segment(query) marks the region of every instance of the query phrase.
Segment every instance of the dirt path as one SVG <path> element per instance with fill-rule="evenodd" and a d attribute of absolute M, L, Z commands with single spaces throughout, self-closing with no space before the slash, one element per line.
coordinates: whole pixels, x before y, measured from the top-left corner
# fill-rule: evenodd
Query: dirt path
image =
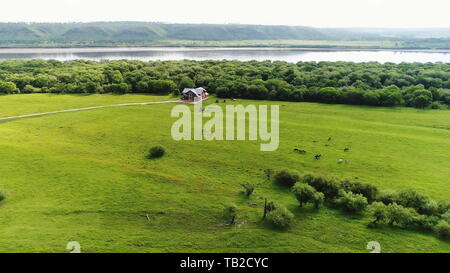
<path fill-rule="evenodd" d="M 96 109 L 105 108 L 119 107 L 126 106 L 149 105 L 154 104 L 162 104 L 173 103 L 182 102 L 179 100 L 175 100 L 173 101 L 149 102 L 141 103 L 133 103 L 117 104 L 113 105 L 97 106 L 88 107 L 72 109 L 65 110 L 61 110 L 48 112 L 32 114 L 22 115 L 7 117 L 2 117 L 1 116 L 0 121 L 3 121 L 17 119 L 31 117 L 43 116 L 48 115 L 60 113 L 71 112 L 83 111 Z"/>

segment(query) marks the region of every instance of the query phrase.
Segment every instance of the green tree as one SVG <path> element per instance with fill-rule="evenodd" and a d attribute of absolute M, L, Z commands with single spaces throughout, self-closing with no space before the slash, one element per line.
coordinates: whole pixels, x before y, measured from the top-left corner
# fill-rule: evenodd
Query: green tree
<path fill-rule="evenodd" d="M 179 85 L 179 89 L 182 90 L 185 88 L 196 88 L 196 86 L 194 82 L 191 78 L 187 77 L 183 77 L 180 82 Z"/>
<path fill-rule="evenodd" d="M 292 223 L 294 216 L 288 209 L 283 206 L 278 206 L 276 209 L 272 210 L 267 214 L 267 218 L 266 218 L 268 222 L 277 228 L 284 229 L 289 227 Z"/>
<path fill-rule="evenodd" d="M 336 199 L 336 205 L 346 212 L 354 214 L 356 214 L 360 213 L 367 207 L 368 203 L 366 198 L 361 194 L 355 194 L 351 192 L 340 191 L 340 197 Z"/>
<path fill-rule="evenodd" d="M 386 205 L 381 202 L 375 202 L 370 205 L 370 210 L 374 219 L 371 223 L 372 226 L 376 226 L 378 225 L 386 222 L 388 218 L 388 210 Z"/>
<path fill-rule="evenodd" d="M 289 188 L 293 186 L 295 183 L 299 181 L 300 177 L 298 173 L 297 172 L 285 169 L 286 170 L 282 170 L 277 173 L 276 174 L 274 178 L 275 182 L 282 186 L 289 187 Z"/>
<path fill-rule="evenodd" d="M 313 187 L 305 183 L 296 183 L 291 189 L 299 203 L 300 207 L 301 207 L 306 203 L 315 203 L 315 199 L 319 196 L 316 196 L 317 192 Z"/>

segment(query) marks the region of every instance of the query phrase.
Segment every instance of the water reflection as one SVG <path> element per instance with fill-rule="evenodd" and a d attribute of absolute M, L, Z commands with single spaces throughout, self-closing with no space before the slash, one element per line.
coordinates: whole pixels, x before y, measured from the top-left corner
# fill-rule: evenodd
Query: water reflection
<path fill-rule="evenodd" d="M 382 63 L 389 62 L 397 63 L 406 62 L 439 62 L 450 63 L 450 53 L 440 52 L 388 51 L 390 50 L 378 51 L 328 51 L 293 49 L 274 49 L 266 48 L 262 49 L 252 48 L 241 49 L 231 48 L 87 48 L 83 49 L 0 49 L 0 60 L 11 59 L 53 59 L 64 61 L 79 59 L 94 60 L 117 60 L 124 59 L 148 61 L 159 60 L 181 60 L 185 59 L 196 60 L 236 60 L 245 61 L 254 60 L 261 61 L 265 60 L 294 62 L 303 61 L 334 61 L 367 62 L 373 61 Z"/>

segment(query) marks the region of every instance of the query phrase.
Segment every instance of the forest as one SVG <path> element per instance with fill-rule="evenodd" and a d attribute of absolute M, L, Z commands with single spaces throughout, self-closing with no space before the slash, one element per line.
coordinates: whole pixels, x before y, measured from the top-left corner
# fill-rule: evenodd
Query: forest
<path fill-rule="evenodd" d="M 69 94 L 113 93 L 118 94 L 132 93 L 177 94 L 185 87 L 203 87 L 220 98 L 249 99 L 314 102 L 379 106 L 404 106 L 422 108 L 447 109 L 450 105 L 450 64 L 436 63 L 404 63 L 400 64 L 386 63 L 310 62 L 289 63 L 285 62 L 257 61 L 242 62 L 238 61 L 165 61 L 149 62 L 125 60 L 119 61 L 102 61 L 98 62 L 82 60 L 63 62 L 52 60 L 9 60 L 0 62 L 0 94 L 54 93 Z"/>

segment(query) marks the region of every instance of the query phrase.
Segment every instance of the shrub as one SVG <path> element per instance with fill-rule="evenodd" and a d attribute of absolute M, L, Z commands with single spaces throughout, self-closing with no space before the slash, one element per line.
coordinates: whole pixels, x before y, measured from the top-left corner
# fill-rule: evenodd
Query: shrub
<path fill-rule="evenodd" d="M 324 87 L 326 88 L 321 88 L 318 93 L 320 101 L 322 101 L 326 103 L 339 103 L 341 99 L 343 96 L 342 92 L 338 89 L 333 87 Z"/>
<path fill-rule="evenodd" d="M 388 208 L 388 221 L 389 225 L 393 226 L 396 225 L 403 228 L 407 228 L 414 224 L 418 216 L 417 212 L 414 209 L 410 208 L 404 207 L 395 203 L 393 203 L 388 205 L 387 210 Z"/>
<path fill-rule="evenodd" d="M 247 197 L 248 197 L 252 194 L 254 190 L 254 186 L 250 183 L 244 183 L 246 184 L 242 184 L 242 188 L 243 186 L 245 191 L 244 192 Z"/>
<path fill-rule="evenodd" d="M 405 207 L 412 208 L 416 210 L 417 212 L 422 213 L 426 212 L 427 208 L 427 204 L 430 200 L 425 196 L 411 189 L 407 189 L 402 191 L 398 193 L 396 203 Z"/>
<path fill-rule="evenodd" d="M 345 180 L 341 182 L 341 183 L 340 187 L 346 191 L 350 191 L 356 194 L 362 194 L 370 203 L 374 201 L 378 193 L 378 189 L 374 186 L 369 184 L 357 182 L 353 182 L 348 180 Z"/>
<path fill-rule="evenodd" d="M 305 183 L 297 183 L 292 187 L 292 191 L 294 194 L 299 203 L 300 207 L 302 207 L 304 203 L 312 202 L 313 199 L 316 192 L 316 190 L 311 186 Z"/>
<path fill-rule="evenodd" d="M 439 207 L 437 203 L 433 200 L 428 200 L 420 210 L 420 213 L 423 214 L 431 216 L 432 215 L 439 215 Z"/>
<path fill-rule="evenodd" d="M 447 222 L 442 220 L 435 226 L 434 230 L 441 238 L 445 239 L 449 239 L 450 237 L 450 224 Z"/>
<path fill-rule="evenodd" d="M 305 183 L 296 183 L 292 188 L 292 190 L 299 203 L 300 207 L 302 207 L 304 203 L 313 203 L 316 208 L 319 208 L 322 203 L 323 203 L 324 199 L 324 194 L 316 191 L 313 187 Z"/>
<path fill-rule="evenodd" d="M 224 218 L 231 224 L 235 224 L 237 215 L 237 209 L 236 205 L 232 204 L 227 206 L 226 206 L 224 210 Z"/>
<path fill-rule="evenodd" d="M 2 190 L 0 190 L 0 202 L 4 200 L 5 198 L 6 200 L 6 193 Z"/>
<path fill-rule="evenodd" d="M 444 214 L 449 211 L 450 211 L 450 203 L 445 201 L 440 201 L 438 204 L 438 210 L 439 214 Z"/>
<path fill-rule="evenodd" d="M 395 191 L 391 190 L 384 190 L 377 195 L 376 200 L 377 201 L 384 203 L 386 205 L 388 205 L 392 203 L 395 203 L 397 199 L 397 194 Z"/>
<path fill-rule="evenodd" d="M 433 231 L 434 228 L 439 221 L 439 217 L 435 216 L 418 215 L 415 220 L 414 223 L 415 227 L 421 230 L 426 231 Z"/>
<path fill-rule="evenodd" d="M 165 153 L 165 149 L 161 146 L 155 146 L 150 149 L 148 157 L 151 158 L 157 158 L 162 157 Z"/>
<path fill-rule="evenodd" d="M 450 223 L 450 210 L 447 211 L 447 212 L 441 215 L 442 220 L 447 221 L 445 222 Z"/>
<path fill-rule="evenodd" d="M 263 219 L 266 219 L 267 216 L 267 212 L 268 213 L 274 210 L 278 207 L 273 201 L 267 202 L 267 197 L 265 200 L 264 208 L 264 212 Z"/>
<path fill-rule="evenodd" d="M 370 210 L 374 219 L 370 224 L 371 227 L 376 226 L 383 223 L 387 223 L 386 222 L 388 218 L 388 211 L 387 207 L 384 203 L 380 202 L 375 202 L 370 206 Z"/>
<path fill-rule="evenodd" d="M 431 108 L 434 109 L 438 109 L 443 110 L 448 109 L 448 106 L 440 102 L 436 101 L 434 101 L 433 103 L 432 101 Z"/>
<path fill-rule="evenodd" d="M 103 87 L 105 92 L 107 93 L 122 94 L 123 94 L 131 92 L 131 89 L 129 85 L 125 83 L 113 83 L 115 84 L 110 84 L 106 85 Z"/>
<path fill-rule="evenodd" d="M 324 195 L 326 199 L 332 199 L 338 196 L 339 194 L 339 190 L 340 188 L 338 182 L 333 179 L 330 179 L 320 176 L 305 175 L 302 181 L 306 183 L 315 188 L 318 192 L 322 192 Z"/>
<path fill-rule="evenodd" d="M 346 192 L 341 190 L 340 195 L 341 196 L 336 199 L 336 205 L 341 208 L 344 212 L 355 214 L 360 213 L 367 207 L 368 203 L 367 198 L 366 198 L 361 194 L 355 194 L 351 192 Z"/>
<path fill-rule="evenodd" d="M 283 206 L 278 206 L 277 208 L 271 211 L 267 214 L 267 221 L 274 226 L 281 229 L 284 229 L 290 226 L 294 217 L 294 216 L 288 209 Z"/>
<path fill-rule="evenodd" d="M 16 87 L 15 83 L 11 82 L 0 81 L 0 93 L 7 94 L 13 94 L 20 93 L 20 90 Z"/>
<path fill-rule="evenodd" d="M 179 87 L 182 91 L 185 88 L 195 88 L 195 84 L 193 80 L 191 78 L 187 77 L 183 77 L 180 82 L 179 85 Z"/>
<path fill-rule="evenodd" d="M 151 93 L 164 94 L 168 94 L 178 92 L 178 87 L 173 81 L 169 80 L 152 80 L 148 81 L 148 91 Z"/>
<path fill-rule="evenodd" d="M 265 169 L 264 172 L 268 180 L 271 180 L 272 177 L 274 172 L 273 169 Z"/>
<path fill-rule="evenodd" d="M 316 192 L 314 195 L 313 199 L 312 203 L 313 202 L 315 208 L 318 209 L 324 202 L 324 194 L 320 192 Z"/>
<path fill-rule="evenodd" d="M 289 188 L 293 186 L 298 180 L 299 182 L 300 177 L 296 172 L 288 170 L 282 170 L 276 174 L 274 178 L 276 183 L 277 183 L 282 186 L 289 187 Z"/>

